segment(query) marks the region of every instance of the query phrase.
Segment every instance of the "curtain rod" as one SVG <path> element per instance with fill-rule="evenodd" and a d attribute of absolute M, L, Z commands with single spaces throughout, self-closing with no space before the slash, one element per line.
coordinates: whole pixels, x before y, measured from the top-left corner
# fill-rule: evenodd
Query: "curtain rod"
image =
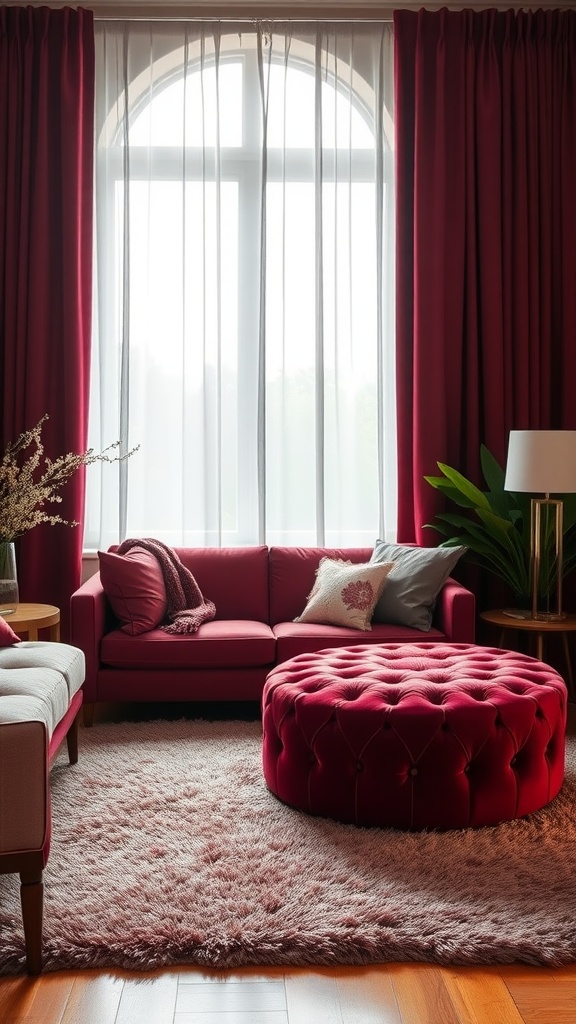
<path fill-rule="evenodd" d="M 448 0 L 436 0 L 412 3 L 404 0 L 383 0 L 379 2 L 346 0 L 318 0 L 313 6 L 303 0 L 253 0 L 247 3 L 237 0 L 209 3 L 198 3 L 193 0 L 174 0 L 164 3 L 154 0 L 86 0 L 78 3 L 68 0 L 52 0 L 50 7 L 83 7 L 92 10 L 95 20 L 193 21 L 198 20 L 223 21 L 277 21 L 296 20 L 301 21 L 392 22 L 395 10 L 437 10 L 444 8 L 451 10 L 472 10 L 479 11 L 488 9 L 524 11 L 548 9 L 574 10 L 574 3 L 545 0 L 532 4 L 516 0 L 495 0 L 485 3 L 455 3 Z M 29 6 L 46 6 L 46 0 L 27 0 Z"/>
<path fill-rule="evenodd" d="M 379 12 L 372 8 L 359 7 L 353 10 L 335 7 L 285 6 L 267 7 L 251 4 L 234 7 L 213 5 L 194 5 L 185 11 L 181 7 L 173 8 L 163 7 L 160 11 L 156 5 L 132 7 L 125 7 L 110 4 L 99 6 L 93 9 L 94 21 L 111 20 L 190 21 L 210 21 L 251 22 L 257 20 L 267 22 L 296 21 L 301 22 L 320 21 L 365 22 L 393 22 L 393 11 L 390 9 Z"/>

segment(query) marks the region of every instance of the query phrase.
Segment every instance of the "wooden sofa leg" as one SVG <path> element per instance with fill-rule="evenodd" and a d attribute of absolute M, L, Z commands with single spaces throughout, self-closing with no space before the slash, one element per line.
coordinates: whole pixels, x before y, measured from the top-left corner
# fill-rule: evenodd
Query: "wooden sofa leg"
<path fill-rule="evenodd" d="M 88 728 L 92 727 L 94 719 L 94 711 L 95 707 L 94 703 L 84 703 L 83 708 L 83 718 L 84 726 Z"/>
<path fill-rule="evenodd" d="M 79 712 L 75 717 L 66 736 L 67 746 L 70 764 L 76 764 L 78 760 L 78 724 Z"/>
<path fill-rule="evenodd" d="M 38 871 L 26 871 L 20 873 L 21 885 L 20 891 L 26 953 L 26 969 L 28 974 L 33 975 L 40 974 L 42 969 L 42 942 L 43 920 L 43 891 L 42 870 Z"/>

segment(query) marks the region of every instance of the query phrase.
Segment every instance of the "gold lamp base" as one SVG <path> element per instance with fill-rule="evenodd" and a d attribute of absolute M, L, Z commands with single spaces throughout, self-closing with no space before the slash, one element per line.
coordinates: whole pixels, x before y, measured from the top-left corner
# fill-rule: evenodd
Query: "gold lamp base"
<path fill-rule="evenodd" d="M 561 621 L 566 617 L 562 609 L 563 542 L 563 501 L 559 499 L 551 499 L 547 493 L 545 498 L 531 498 L 531 533 L 530 537 L 532 597 L 532 607 L 531 616 L 532 620 L 548 622 Z M 543 610 L 538 607 L 538 598 L 540 587 L 540 575 L 542 568 L 542 520 L 547 535 L 551 510 L 554 514 L 554 540 L 556 571 L 556 607 Z"/>

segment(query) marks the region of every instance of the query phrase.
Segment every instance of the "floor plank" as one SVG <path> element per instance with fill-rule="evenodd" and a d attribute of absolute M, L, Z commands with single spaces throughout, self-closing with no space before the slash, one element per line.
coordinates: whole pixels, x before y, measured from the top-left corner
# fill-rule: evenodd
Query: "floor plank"
<path fill-rule="evenodd" d="M 34 1000 L 36 987 L 42 985 L 43 979 L 33 980 L 21 976 L 2 978 L 0 982 L 0 1021 L 11 1024 L 25 1020 L 25 1015 L 29 1010 Z"/>
<path fill-rule="evenodd" d="M 0 1021 L 4 1024 L 60 1024 L 74 984 L 74 974 L 62 972 L 44 975 L 38 978 L 23 978 L 3 980 L 0 986 Z"/>
<path fill-rule="evenodd" d="M 576 1024 L 576 980 L 557 981 L 552 978 L 549 982 L 535 979 L 519 982 L 508 981 L 507 986 L 525 1024 Z"/>
<path fill-rule="evenodd" d="M 186 1013 L 176 1013 L 173 1024 L 288 1024 L 288 1019 L 285 1012 L 266 1011 L 255 1013 L 251 1011 L 231 1011 L 226 1012 Z"/>
<path fill-rule="evenodd" d="M 525 1024 L 503 978 L 496 969 L 479 970 L 474 972 L 461 968 L 449 968 L 442 975 L 452 1003 L 463 1024 L 518 1024 Z"/>
<path fill-rule="evenodd" d="M 286 974 L 286 998 L 289 1024 L 339 1024 L 344 1024 L 338 992 L 329 970 L 301 969 Z"/>
<path fill-rule="evenodd" d="M 117 1014 L 125 982 L 122 977 L 105 973 L 91 972 L 81 972 L 76 978 L 65 1010 L 60 1024 L 115 1024 Z"/>
<path fill-rule="evenodd" d="M 284 981 L 284 967 L 241 967 L 227 971 L 214 969 L 210 970 L 186 966 L 177 968 L 178 982 L 180 986 L 191 984 L 246 982 L 266 982 L 274 980 Z"/>
<path fill-rule="evenodd" d="M 336 984 L 343 1024 L 403 1024 L 390 973 L 385 967 L 362 969 L 354 968 L 337 972 Z"/>
<path fill-rule="evenodd" d="M 551 974 L 554 980 L 561 981 L 576 980 L 576 964 L 559 967 L 551 969 Z"/>
<path fill-rule="evenodd" d="M 179 987 L 177 974 L 173 972 L 164 972 L 151 977 L 132 977 L 125 979 L 114 1024 L 173 1024 Z"/>
<path fill-rule="evenodd" d="M 400 964 L 390 967 L 391 982 L 399 1005 L 402 1024 L 461 1024 L 461 1019 L 454 1006 L 444 980 L 443 971 L 432 965 L 416 965 Z"/>
<path fill-rule="evenodd" d="M 225 984 L 217 982 L 200 985 L 179 985 L 176 1003 L 176 1014 L 186 1013 L 231 1012 L 252 1012 L 256 1015 L 263 1012 L 271 1013 L 276 1012 L 286 1013 L 286 1003 L 284 981 L 230 981 Z"/>

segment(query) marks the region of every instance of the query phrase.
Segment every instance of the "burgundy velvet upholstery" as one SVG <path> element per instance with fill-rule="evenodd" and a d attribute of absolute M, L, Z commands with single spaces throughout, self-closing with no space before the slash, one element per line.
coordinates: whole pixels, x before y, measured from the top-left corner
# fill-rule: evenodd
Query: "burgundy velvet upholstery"
<path fill-rule="evenodd" d="M 472 645 L 414 644 L 358 645 L 299 656 L 275 668 L 269 675 L 263 693 L 263 768 L 267 785 L 283 802 L 310 813 L 360 825 L 408 829 L 477 827 L 523 816 L 545 806 L 558 792 L 563 782 L 567 693 L 564 681 L 553 668 L 519 653 Z"/>

